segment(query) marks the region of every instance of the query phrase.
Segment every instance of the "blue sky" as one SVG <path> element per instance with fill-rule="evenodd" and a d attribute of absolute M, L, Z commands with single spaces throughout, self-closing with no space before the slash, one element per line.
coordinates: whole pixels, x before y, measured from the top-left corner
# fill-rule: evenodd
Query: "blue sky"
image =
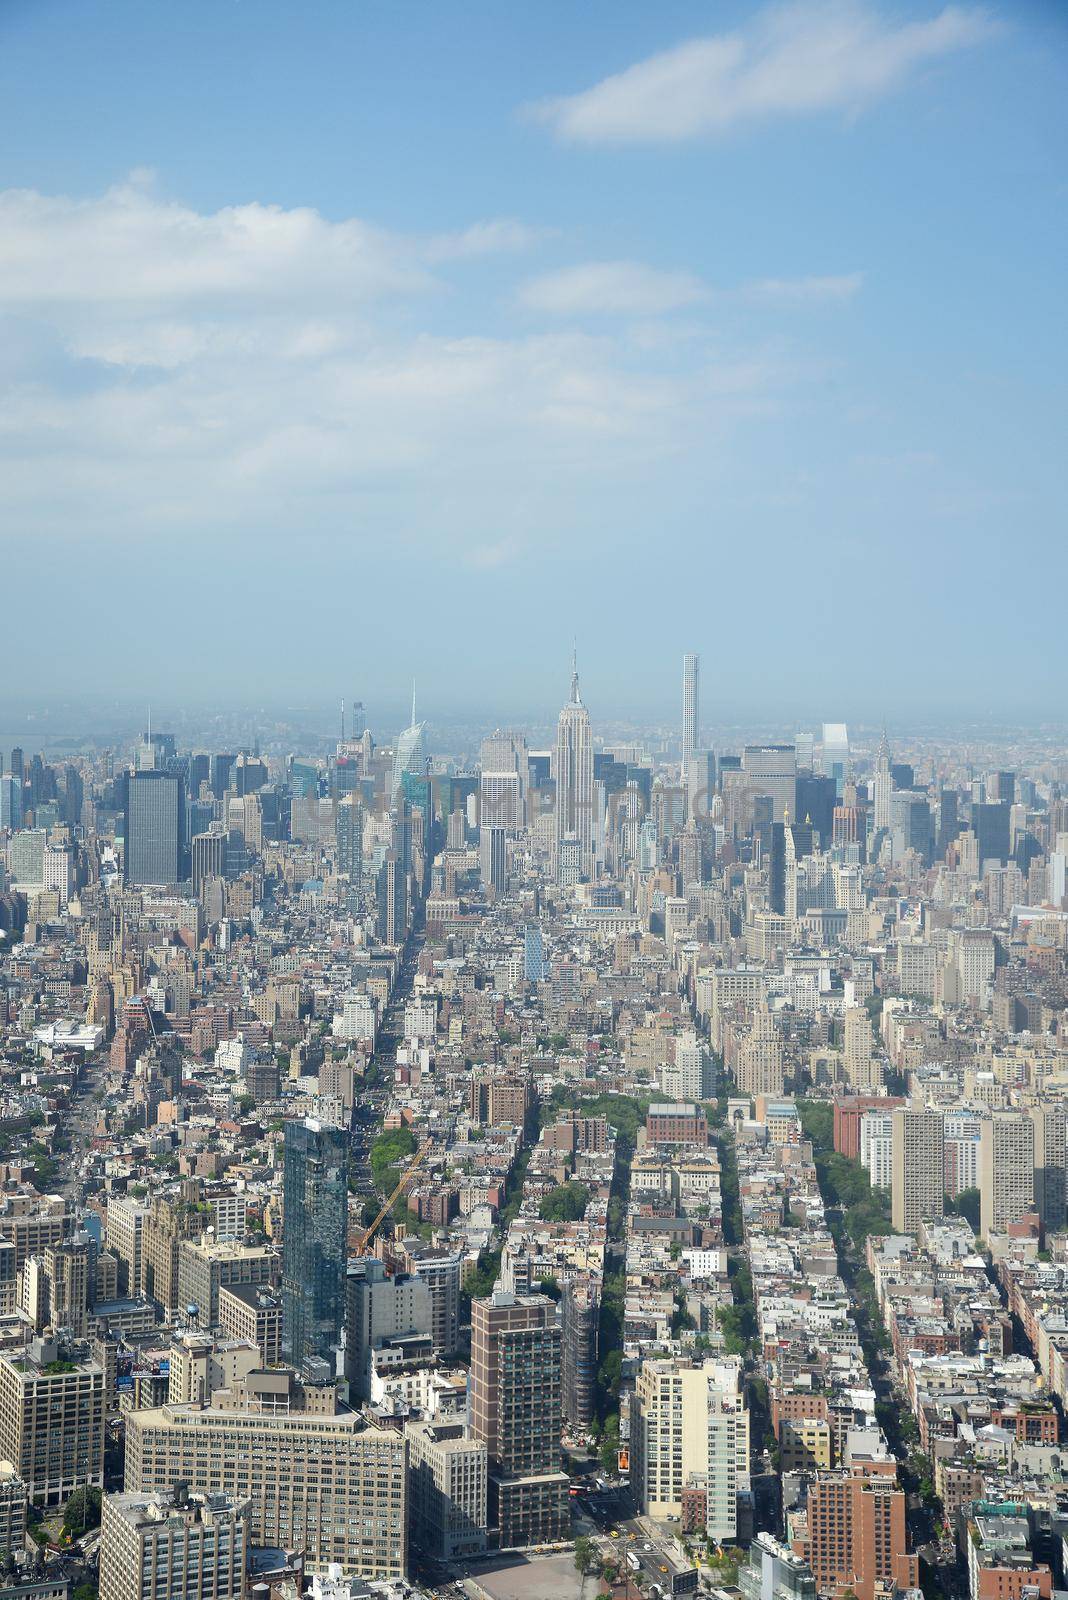
<path fill-rule="evenodd" d="M 587 700 L 617 710 L 673 703 L 684 649 L 700 650 L 709 712 L 749 706 L 870 717 L 940 707 L 1045 715 L 1062 710 L 1065 675 L 1065 237 L 1068 26 L 1063 5 L 676 4 L 372 4 L 357 0 L 0 0 L 0 514 L 9 652 L 44 693 L 84 687 L 205 696 L 384 693 L 418 673 L 426 707 L 554 705 L 566 687 L 569 640 L 580 637 Z"/>

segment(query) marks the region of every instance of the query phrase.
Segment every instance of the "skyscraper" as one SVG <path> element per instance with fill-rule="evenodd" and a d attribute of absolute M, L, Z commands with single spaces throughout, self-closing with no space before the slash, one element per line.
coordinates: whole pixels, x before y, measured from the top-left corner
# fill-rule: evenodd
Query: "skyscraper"
<path fill-rule="evenodd" d="M 888 740 L 884 729 L 877 754 L 874 779 L 874 801 L 873 826 L 876 832 L 891 827 L 891 796 L 893 785 L 891 770 L 891 755 Z"/>
<path fill-rule="evenodd" d="M 338 801 L 335 814 L 335 825 L 338 873 L 348 878 L 353 890 L 358 894 L 362 891 L 364 810 L 361 798 L 357 793 L 347 793 Z"/>
<path fill-rule="evenodd" d="M 310 1118 L 285 1123 L 283 1216 L 284 1220 L 282 1278 L 283 1310 L 283 1350 L 287 1360 L 296 1367 L 316 1358 L 326 1361 L 333 1372 L 341 1342 L 344 1317 L 347 1243 L 348 1136 L 340 1129 Z"/>
<path fill-rule="evenodd" d="M 682 775 L 684 783 L 689 781 L 690 765 L 698 751 L 700 718 L 699 703 L 699 688 L 700 656 L 695 653 L 685 653 L 683 660 L 683 711 L 682 734 Z"/>
<path fill-rule="evenodd" d="M 127 883 L 134 885 L 177 885 L 185 876 L 183 858 L 184 806 L 183 781 L 180 775 L 157 769 L 129 773 L 125 822 L 125 875 Z"/>
<path fill-rule="evenodd" d="M 796 817 L 796 751 L 793 745 L 780 744 L 746 745 L 743 756 L 743 769 L 746 775 L 746 787 L 755 795 L 768 795 L 772 801 L 772 821 L 780 822 Z"/>
<path fill-rule="evenodd" d="M 422 775 L 425 758 L 425 723 L 416 723 L 416 692 L 413 684 L 411 722 L 398 736 L 395 748 L 392 775 L 391 795 L 395 802 L 401 792 L 405 773 Z"/>
<path fill-rule="evenodd" d="M 592 866 L 594 821 L 593 751 L 589 714 L 580 697 L 577 660 L 573 659 L 571 698 L 559 714 L 553 766 L 556 785 L 555 837 L 557 871 L 559 871 L 563 842 L 567 840 L 577 840 L 580 874 L 588 874 Z"/>
<path fill-rule="evenodd" d="M 483 823 L 480 829 L 480 871 L 483 887 L 499 893 L 504 891 L 506 884 L 506 836 L 504 827 Z"/>
<path fill-rule="evenodd" d="M 23 820 L 23 788 L 21 780 L 13 774 L 0 775 L 0 829 L 16 830 L 21 828 Z"/>

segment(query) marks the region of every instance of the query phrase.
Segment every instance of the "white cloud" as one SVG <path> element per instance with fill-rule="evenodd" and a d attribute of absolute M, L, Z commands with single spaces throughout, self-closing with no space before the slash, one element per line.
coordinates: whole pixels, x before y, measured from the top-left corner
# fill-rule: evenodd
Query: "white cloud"
<path fill-rule="evenodd" d="M 611 314 L 657 316 L 696 304 L 707 296 L 699 279 L 687 273 L 658 270 L 637 262 L 609 261 L 584 263 L 531 279 L 520 287 L 518 297 L 522 305 L 532 310 L 567 316 Z"/>
<path fill-rule="evenodd" d="M 794 116 L 829 110 L 857 110 L 894 90 L 920 65 L 989 38 L 996 29 L 987 11 L 953 4 L 927 20 L 905 21 L 881 14 L 863 0 L 820 0 L 765 9 L 738 32 L 697 38 L 639 62 L 577 94 L 552 99 L 530 108 L 533 116 L 549 125 L 563 140 L 592 144 L 674 142 L 723 133 L 737 126 L 779 116 Z"/>
<path fill-rule="evenodd" d="M 309 207 L 289 209 L 252 203 L 204 214 L 157 196 L 141 183 L 129 183 L 85 201 L 15 189 L 0 193 L 0 297 L 9 304 L 115 303 L 125 305 L 238 301 L 249 296 L 276 304 L 311 295 L 347 304 L 428 288 L 430 279 L 414 245 L 355 218 L 334 224 Z"/>
<path fill-rule="evenodd" d="M 513 563 L 522 553 L 522 543 L 515 535 L 507 535 L 495 541 L 475 546 L 467 556 L 467 564 L 477 571 L 493 571 Z"/>
<path fill-rule="evenodd" d="M 89 541 L 143 538 L 152 529 L 194 535 L 198 529 L 254 540 L 325 537 L 443 547 L 476 570 L 495 572 L 539 541 L 558 523 L 562 495 L 570 508 L 585 495 L 601 500 L 607 485 L 656 484 L 658 467 L 768 408 L 797 376 L 740 339 L 714 345 L 698 326 L 683 343 L 643 338 L 640 318 L 687 304 L 704 294 L 699 282 L 685 275 L 606 263 L 579 270 L 568 299 L 557 284 L 555 307 L 579 311 L 582 271 L 602 274 L 594 295 L 586 282 L 586 310 L 615 306 L 637 314 L 633 324 L 595 334 L 579 323 L 555 332 L 482 334 L 476 305 L 472 331 L 446 337 L 433 323 L 440 296 L 425 292 L 449 279 L 431 274 L 435 247 L 353 220 L 333 224 L 313 211 L 252 205 L 203 214 L 157 195 L 146 177 L 92 201 L 21 192 L 0 194 L 0 300 L 13 311 L 14 337 L 0 337 L 0 470 L 5 482 L 3 528 Z M 467 272 L 469 248 L 437 253 L 435 273 Z M 518 237 L 491 224 L 480 248 Z"/>
<path fill-rule="evenodd" d="M 427 259 L 437 262 L 471 259 L 489 255 L 519 253 L 528 250 L 550 235 L 551 230 L 534 228 L 514 219 L 495 219 L 476 223 L 458 232 L 439 235 L 431 239 L 426 248 Z"/>
<path fill-rule="evenodd" d="M 817 302 L 838 302 L 853 298 L 862 288 L 863 275 L 858 273 L 833 276 L 814 276 L 791 279 L 764 279 L 745 285 L 742 292 L 745 297 L 760 302 L 788 305 L 801 305 Z"/>

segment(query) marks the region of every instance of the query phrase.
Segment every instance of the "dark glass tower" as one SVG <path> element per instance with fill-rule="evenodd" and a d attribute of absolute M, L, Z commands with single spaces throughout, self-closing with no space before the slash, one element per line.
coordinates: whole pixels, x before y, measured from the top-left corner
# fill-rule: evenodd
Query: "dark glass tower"
<path fill-rule="evenodd" d="M 183 779 L 178 775 L 155 769 L 131 773 L 129 777 L 125 821 L 125 874 L 127 883 L 135 885 L 176 885 L 185 877 L 183 858 L 184 808 Z"/>
<path fill-rule="evenodd" d="M 333 1372 L 342 1337 L 346 1275 L 348 1142 L 344 1130 L 310 1119 L 285 1123 L 283 1213 L 283 1351 L 286 1359 L 297 1368 L 316 1358 L 327 1362 Z"/>

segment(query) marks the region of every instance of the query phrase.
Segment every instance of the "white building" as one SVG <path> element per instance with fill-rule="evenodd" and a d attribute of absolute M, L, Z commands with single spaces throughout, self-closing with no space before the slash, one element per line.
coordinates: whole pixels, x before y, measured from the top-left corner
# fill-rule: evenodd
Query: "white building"
<path fill-rule="evenodd" d="M 872 1187 L 890 1190 L 892 1183 L 892 1137 L 893 1123 L 891 1113 L 873 1110 L 863 1113 L 860 1124 L 860 1158 L 862 1164 L 868 1172 Z"/>

